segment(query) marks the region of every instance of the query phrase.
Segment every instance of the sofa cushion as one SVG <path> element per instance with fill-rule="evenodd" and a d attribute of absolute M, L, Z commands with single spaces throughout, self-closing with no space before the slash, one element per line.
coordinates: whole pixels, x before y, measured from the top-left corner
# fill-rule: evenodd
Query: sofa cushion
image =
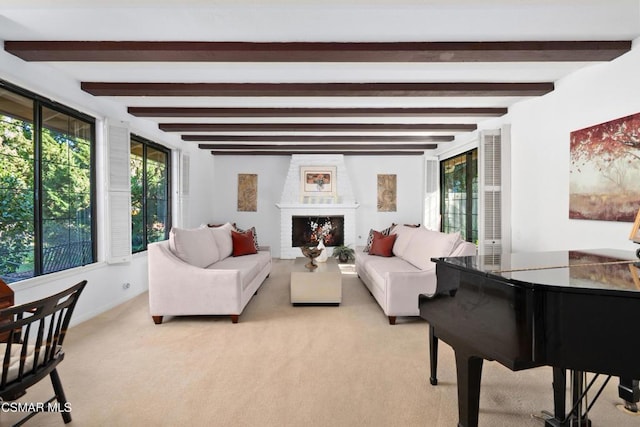
<path fill-rule="evenodd" d="M 260 251 L 255 254 L 248 255 L 240 257 L 228 257 L 218 262 L 209 268 L 219 270 L 238 270 L 240 274 L 241 285 L 243 290 L 247 288 L 248 286 L 271 261 L 271 254 L 267 251 Z"/>
<path fill-rule="evenodd" d="M 371 229 L 370 230 L 367 241 L 366 245 L 363 251 L 365 252 L 369 252 L 374 237 L 374 233 L 380 233 L 385 236 L 387 236 L 391 234 L 391 232 L 395 226 L 395 224 L 391 224 L 393 225 L 381 231 L 378 231 Z"/>
<path fill-rule="evenodd" d="M 422 270 L 434 269 L 435 265 L 431 260 L 432 257 L 442 257 L 450 255 L 452 250 L 459 240 L 459 233 L 444 233 L 421 228 L 416 230 L 405 250 L 403 258 L 410 263 Z"/>
<path fill-rule="evenodd" d="M 242 233 L 238 232 L 232 230 L 231 232 L 233 251 L 233 255 L 234 257 L 253 254 L 257 253 L 257 247 L 255 244 L 254 236 L 252 231 L 248 230 Z"/>
<path fill-rule="evenodd" d="M 227 223 L 222 226 L 208 229 L 211 234 L 214 238 L 219 252 L 219 259 L 223 259 L 228 257 L 232 255 L 233 251 L 233 244 L 231 236 L 231 232 L 234 228 L 232 224 Z"/>
<path fill-rule="evenodd" d="M 371 255 L 376 255 L 385 257 L 389 257 L 393 256 L 392 250 L 397 237 L 395 234 L 390 235 L 386 236 L 379 232 L 374 231 L 374 235 L 372 243 L 368 253 Z"/>
<path fill-rule="evenodd" d="M 251 231 L 253 234 L 254 243 L 256 248 L 259 248 L 258 238 L 257 233 L 255 227 L 251 227 L 247 229 L 242 229 L 238 227 L 234 224 L 234 227 L 236 231 L 240 233 L 244 233 L 248 231 Z"/>
<path fill-rule="evenodd" d="M 169 238 L 169 245 L 174 254 L 185 262 L 191 265 L 203 268 L 208 266 L 216 262 L 220 259 L 220 254 L 216 242 L 209 230 L 205 228 L 191 229 L 182 229 L 173 227 L 171 230 Z"/>
<path fill-rule="evenodd" d="M 382 257 L 366 255 L 362 255 L 365 257 L 361 261 L 363 264 L 363 268 L 366 272 L 373 280 L 372 284 L 384 291 L 382 288 L 388 281 L 389 273 L 400 272 L 418 272 L 420 270 L 411 264 L 397 257 Z"/>
<path fill-rule="evenodd" d="M 406 225 L 398 225 L 393 229 L 392 234 L 397 235 L 397 239 L 393 248 L 393 254 L 399 257 L 403 258 L 413 236 L 420 228 L 411 227 Z"/>

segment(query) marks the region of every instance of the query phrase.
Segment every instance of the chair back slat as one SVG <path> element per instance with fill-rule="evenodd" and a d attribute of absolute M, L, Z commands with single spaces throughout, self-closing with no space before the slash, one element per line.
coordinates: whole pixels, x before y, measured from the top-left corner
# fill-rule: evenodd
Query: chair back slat
<path fill-rule="evenodd" d="M 16 306 L 0 309 L 0 315 L 13 320 L 0 326 L 0 334 L 7 332 L 8 339 L 6 343 L 0 343 L 0 348 L 4 347 L 4 353 L 2 361 L 2 373 L 0 377 L 0 398 L 7 400 L 24 385 L 23 391 L 42 377 L 47 375 L 63 357 L 62 346 L 76 303 L 87 282 L 83 281 L 65 290 L 46 298 Z"/>

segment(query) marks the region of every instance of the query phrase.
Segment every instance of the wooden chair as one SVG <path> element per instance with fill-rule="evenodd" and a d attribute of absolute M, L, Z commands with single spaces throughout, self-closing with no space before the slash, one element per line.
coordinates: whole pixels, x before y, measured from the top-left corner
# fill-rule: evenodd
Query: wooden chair
<path fill-rule="evenodd" d="M 71 317 L 77 301 L 87 282 L 85 280 L 59 293 L 40 300 L 0 310 L 0 318 L 10 319 L 0 324 L 0 336 L 6 333 L 7 341 L 0 343 L 0 357 L 2 357 L 2 372 L 0 378 L 0 398 L 5 402 L 15 400 L 24 395 L 27 389 L 49 375 L 52 383 L 55 394 L 52 398 L 37 407 L 15 425 L 21 425 L 39 412 L 54 410 L 61 412 L 65 424 L 71 422 L 71 416 L 56 367 L 64 358 L 62 346 Z"/>

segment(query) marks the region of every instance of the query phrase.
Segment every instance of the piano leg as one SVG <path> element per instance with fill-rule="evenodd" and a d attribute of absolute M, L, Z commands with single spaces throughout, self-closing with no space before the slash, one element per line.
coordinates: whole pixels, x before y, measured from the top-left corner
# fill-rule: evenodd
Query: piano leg
<path fill-rule="evenodd" d="M 430 324 L 429 329 L 430 355 L 430 384 L 435 386 L 437 383 L 437 372 L 438 350 L 438 339 L 435 335 L 434 328 Z"/>
<path fill-rule="evenodd" d="M 456 349 L 455 354 L 457 372 L 458 394 L 458 402 L 459 418 L 458 427 L 477 427 L 479 415 L 479 401 L 482 371 L 483 359 L 481 358 Z"/>
<path fill-rule="evenodd" d="M 639 381 L 628 378 L 622 378 L 621 376 L 619 383 L 618 392 L 620 398 L 624 400 L 624 408 L 631 412 L 638 412 L 638 402 L 640 399 L 640 394 Z"/>
<path fill-rule="evenodd" d="M 575 411 L 567 416 L 566 411 L 566 383 L 567 377 L 565 369 L 553 367 L 553 389 L 554 411 L 553 418 L 545 419 L 545 427 L 562 427 L 566 426 L 587 427 L 591 427 L 591 422 L 583 411 L 584 402 L 581 396 L 584 390 L 584 374 L 580 371 L 571 371 L 571 388 L 572 392 L 571 401 Z M 551 415 L 545 412 L 545 414 Z"/>
<path fill-rule="evenodd" d="M 566 413 L 566 369 L 553 367 L 553 390 L 554 412 L 554 420 L 564 420 Z M 544 426 L 551 426 L 551 423 L 547 422 Z"/>
<path fill-rule="evenodd" d="M 575 412 L 572 416 L 574 421 L 570 424 L 571 426 L 575 425 L 580 427 L 584 426 L 589 427 L 591 426 L 591 422 L 585 413 L 586 408 L 585 403 L 581 396 L 585 389 L 585 377 L 584 372 L 581 371 L 571 370 L 572 394 L 572 398 L 573 404 L 577 406 Z"/>

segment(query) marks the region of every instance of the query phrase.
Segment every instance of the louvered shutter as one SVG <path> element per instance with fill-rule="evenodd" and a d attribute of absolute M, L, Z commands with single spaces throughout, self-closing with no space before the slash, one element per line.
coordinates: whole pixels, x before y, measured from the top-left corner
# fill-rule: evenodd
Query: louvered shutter
<path fill-rule="evenodd" d="M 182 151 L 180 157 L 180 182 L 179 207 L 180 217 L 178 223 L 183 227 L 188 227 L 190 188 L 190 156 Z"/>
<path fill-rule="evenodd" d="M 425 157 L 425 190 L 424 213 L 424 225 L 427 229 L 439 231 L 440 229 L 440 191 L 439 176 L 440 178 L 439 167 L 440 163 L 437 157 Z"/>
<path fill-rule="evenodd" d="M 108 122 L 106 126 L 107 168 L 107 213 L 108 217 L 107 224 L 108 247 L 106 261 L 110 263 L 122 263 L 131 261 L 131 219 L 130 186 L 130 138 L 128 126 L 125 122 Z"/>
<path fill-rule="evenodd" d="M 508 207 L 510 193 L 509 142 L 509 128 L 507 126 L 502 130 L 481 131 L 479 149 L 479 183 L 480 187 L 479 196 L 479 255 L 497 256 L 504 252 L 510 252 L 510 216 Z"/>

